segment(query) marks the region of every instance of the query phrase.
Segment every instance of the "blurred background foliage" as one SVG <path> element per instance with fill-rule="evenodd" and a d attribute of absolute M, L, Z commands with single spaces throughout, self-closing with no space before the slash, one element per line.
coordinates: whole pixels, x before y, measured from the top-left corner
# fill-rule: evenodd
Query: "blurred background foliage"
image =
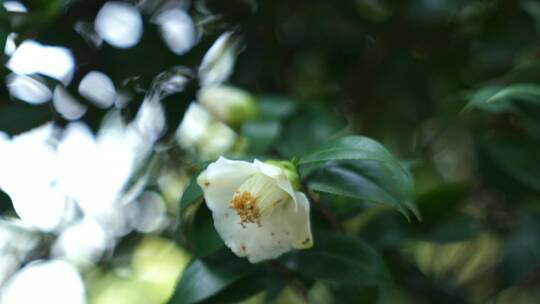
<path fill-rule="evenodd" d="M 533 0 L 359 0 L 339 1 L 317 0 L 273 1 L 240 0 L 222 1 L 169 1 L 149 0 L 125 1 L 141 13 L 143 33 L 133 46 L 119 47 L 101 39 L 93 20 L 107 1 L 32 0 L 19 2 L 26 10 L 13 9 L 15 1 L 5 1 L 0 11 L 0 49 L 6 49 L 0 74 L 6 85 L 0 92 L 0 138 L 12 138 L 52 120 L 60 129 L 73 123 L 51 102 L 28 102 L 14 91 L 13 69 L 8 63 L 15 47 L 28 40 L 71 50 L 75 63 L 72 80 L 65 82 L 46 75 L 31 75 L 51 94 L 59 83 L 86 108 L 81 120 L 96 133 L 117 112 L 129 123 L 151 97 L 158 96 L 166 122 L 151 150 L 137 165 L 127 185 L 135 185 L 143 176 L 145 201 L 161 202 L 140 207 L 132 221 L 149 221 L 143 214 L 163 213 L 157 227 L 138 226 L 109 240 L 105 249 L 93 244 L 95 234 L 74 235 L 86 245 L 74 253 L 59 241 L 72 223 L 45 232 L 14 221 L 17 216 L 8 192 L 0 192 L 0 255 L 0 288 L 14 289 L 18 269 L 27 269 L 36 260 L 63 259 L 76 266 L 76 272 L 82 277 L 84 298 L 89 303 L 364 303 L 538 303 L 540 298 L 540 23 L 540 3 Z M 329 162 L 315 173 L 307 164 L 300 167 L 306 190 L 311 196 L 315 248 L 286 254 L 278 260 L 252 265 L 231 255 L 217 235 L 193 177 L 211 160 L 222 154 L 244 159 L 300 159 L 335 138 L 356 134 L 371 137 L 386 146 L 415 177 L 413 199 L 423 220 L 408 219 L 390 206 L 373 203 L 364 191 L 372 168 L 362 162 Z M 215 104 L 202 100 L 201 88 L 213 77 L 221 77 L 237 97 L 255 101 L 259 115 L 239 118 L 221 116 Z M 185 12 L 193 21 L 192 46 L 165 39 L 156 15 L 175 10 Z M 109 77 L 116 95 L 114 105 L 101 106 L 82 92 L 79 85 L 90 71 L 100 71 Z M 205 56 L 218 37 L 225 46 L 211 67 L 217 75 L 201 72 Z M 400 197 L 399 186 L 378 175 L 375 180 L 387 196 Z M 347 188 L 338 168 L 354 172 L 358 188 Z M 194 110 L 194 121 L 209 121 L 200 133 L 196 127 L 180 125 Z M 216 117 L 212 118 L 189 105 L 195 100 Z M 12 174 L 0 167 L 0 177 L 10 179 Z M 414 207 L 400 205 L 405 214 Z M 345 196 L 334 195 L 337 190 L 349 193 Z M 320 189 L 330 185 L 335 192 Z M 22 88 L 32 92 L 32 84 Z M 234 66 L 229 78 L 228 65 Z"/>

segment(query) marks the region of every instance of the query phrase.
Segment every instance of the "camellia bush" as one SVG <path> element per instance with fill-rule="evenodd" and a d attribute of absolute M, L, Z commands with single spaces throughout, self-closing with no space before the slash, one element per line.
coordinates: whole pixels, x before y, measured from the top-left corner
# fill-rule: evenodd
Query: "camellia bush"
<path fill-rule="evenodd" d="M 99 1 L 65 0 L 7 1 L 0 6 L 0 48 L 2 55 L 0 102 L 0 304 L 46 303 L 95 304 L 280 303 L 540 303 L 540 3 L 533 0 L 411 0 L 299 1 L 129 0 Z"/>

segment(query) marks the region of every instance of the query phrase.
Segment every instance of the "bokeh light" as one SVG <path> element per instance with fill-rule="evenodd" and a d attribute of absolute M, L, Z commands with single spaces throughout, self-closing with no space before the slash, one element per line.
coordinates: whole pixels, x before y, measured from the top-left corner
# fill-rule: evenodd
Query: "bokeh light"
<path fill-rule="evenodd" d="M 0 296 L 3 304 L 30 304 L 42 302 L 47 303 L 70 304 L 82 304 L 86 303 L 86 294 L 84 285 L 81 277 L 77 269 L 72 265 L 61 260 L 53 260 L 45 261 L 41 260 L 29 264 L 17 272 L 6 284 Z"/>
<path fill-rule="evenodd" d="M 182 55 L 191 49 L 195 44 L 197 39 L 195 26 L 190 16 L 185 11 L 178 9 L 167 10 L 159 14 L 155 19 L 155 23 L 158 24 L 163 39 L 171 51 L 178 55 Z"/>
<path fill-rule="evenodd" d="M 97 106 L 104 109 L 112 106 L 116 98 L 116 90 L 113 81 L 105 74 L 101 72 L 97 71 L 91 71 L 86 74 L 79 84 L 78 89 L 79 94 L 87 99 Z"/>
<path fill-rule="evenodd" d="M 100 10 L 97 15 L 94 24 L 96 32 L 108 43 L 117 48 L 130 48 L 137 44 L 141 39 L 143 32 L 142 18 L 138 10 L 133 6 L 127 2 L 111 1 L 106 3 Z"/>
<path fill-rule="evenodd" d="M 61 82 L 65 85 L 69 84 L 73 76 L 75 61 L 70 50 L 62 47 L 50 46 L 43 45 L 35 41 L 25 41 L 19 45 L 7 63 L 6 66 L 14 72 L 23 75 L 39 74 L 51 77 Z"/>
<path fill-rule="evenodd" d="M 84 105 L 77 101 L 66 89 L 59 85 L 54 89 L 52 100 L 53 105 L 56 111 L 63 116 L 66 120 L 76 120 L 80 118 L 84 115 L 87 110 L 87 106 Z"/>
<path fill-rule="evenodd" d="M 44 103 L 48 101 L 52 98 L 52 93 L 50 89 L 42 82 L 38 80 L 40 78 L 16 74 L 12 73 L 6 77 L 6 85 L 11 95 L 16 98 L 31 104 L 40 104 Z"/>

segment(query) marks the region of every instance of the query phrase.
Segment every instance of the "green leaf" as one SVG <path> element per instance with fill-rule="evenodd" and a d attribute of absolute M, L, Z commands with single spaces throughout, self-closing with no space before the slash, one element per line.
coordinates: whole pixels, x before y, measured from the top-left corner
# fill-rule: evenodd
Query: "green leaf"
<path fill-rule="evenodd" d="M 214 226 L 211 212 L 205 205 L 201 205 L 196 212 L 192 223 L 188 229 L 187 227 L 190 243 L 192 244 L 191 253 L 198 257 L 204 257 L 213 253 L 219 249 L 225 244 L 217 232 Z"/>
<path fill-rule="evenodd" d="M 299 160 L 300 172 L 307 178 L 309 187 L 314 190 L 350 197 L 369 202 L 385 204 L 395 208 L 409 218 L 409 211 L 419 218 L 419 213 L 412 199 L 414 183 L 413 177 L 390 152 L 377 142 L 366 137 L 358 136 L 349 136 L 329 142 L 310 154 L 303 157 Z"/>
<path fill-rule="evenodd" d="M 214 304 L 238 303 L 264 290 L 269 288 L 269 286 L 274 286 L 279 283 L 277 278 L 270 272 L 263 269 L 258 269 L 253 271 L 227 287 L 215 295 L 204 301 L 202 303 L 207 304 L 216 303 Z"/>
<path fill-rule="evenodd" d="M 540 162 L 537 161 L 540 154 L 540 141 L 530 139 L 515 137 L 509 138 L 501 138 L 484 143 L 484 149 L 489 156 L 493 161 L 497 165 L 508 175 L 522 184 L 534 189 L 540 192 Z"/>
<path fill-rule="evenodd" d="M 293 100 L 287 97 L 275 96 L 262 96 L 259 101 L 259 109 L 261 113 L 262 117 L 269 119 L 281 119 L 285 118 L 289 116 L 294 112 L 296 105 Z"/>
<path fill-rule="evenodd" d="M 473 238 L 482 232 L 483 227 L 481 221 L 472 217 L 467 215 L 457 214 L 450 218 L 440 222 L 433 226 L 424 226 L 421 224 L 411 227 L 416 233 L 416 238 L 437 243 L 444 243 L 457 242 Z"/>
<path fill-rule="evenodd" d="M 365 286 L 387 286 L 392 284 L 392 280 L 389 272 L 383 260 L 375 250 L 366 243 L 357 238 L 351 236 L 325 233 L 315 236 L 316 242 L 314 247 L 309 250 L 294 252 L 286 263 L 287 266 L 293 270 L 298 272 L 307 277 L 324 281 L 343 283 Z"/>
<path fill-rule="evenodd" d="M 10 27 L 8 19 L 8 15 L 3 6 L 1 4 L 0 7 L 0 49 L 3 52 L 10 29 Z M 2 57 L 4 54 L 2 53 Z"/>
<path fill-rule="evenodd" d="M 201 171 L 197 171 L 192 177 L 188 185 L 184 191 L 181 197 L 179 204 L 179 215 L 181 222 L 183 218 L 187 209 L 202 198 L 203 194 L 202 190 L 197 183 L 197 177 Z"/>
<path fill-rule="evenodd" d="M 403 227 L 403 230 L 407 230 L 411 232 L 410 238 L 412 237 L 433 242 L 441 243 L 462 241 L 473 237 L 477 235 L 481 232 L 483 227 L 480 220 L 461 212 L 460 209 L 466 203 L 473 185 L 462 183 L 452 183 L 439 185 L 419 196 L 416 201 L 420 211 L 424 219 L 421 223 L 410 224 Z"/>
<path fill-rule="evenodd" d="M 369 286 L 363 287 L 358 287 L 357 285 L 344 283 L 345 284 L 328 283 L 329 288 L 332 293 L 334 299 L 334 303 L 350 303 L 350 299 L 355 299 L 356 303 L 377 303 L 380 295 L 380 291 L 378 287 Z"/>
<path fill-rule="evenodd" d="M 248 139 L 249 145 L 251 152 L 256 153 L 263 153 L 268 149 L 278 136 L 281 130 L 281 127 L 278 121 L 270 121 L 261 120 L 257 121 L 253 121 L 244 123 L 242 127 L 242 134 Z"/>
<path fill-rule="evenodd" d="M 53 114 L 51 110 L 50 105 L 46 104 L 40 105 L 32 105 L 18 100 L 16 101 L 9 101 L 4 104 L 0 103 L 0 130 L 9 134 L 10 135 L 16 135 L 37 127 L 49 121 L 53 118 Z"/>
<path fill-rule="evenodd" d="M 339 131 L 345 127 L 346 121 L 339 115 L 330 109 L 319 105 L 314 105 L 302 104 L 301 108 L 292 116 L 285 121 L 283 127 L 284 131 L 276 145 L 277 150 L 285 158 L 292 158 L 296 156 L 304 155 L 327 141 Z"/>
<path fill-rule="evenodd" d="M 194 173 L 179 202 L 179 216 L 178 218 L 180 225 L 179 227 L 187 238 L 190 245 L 191 253 L 198 257 L 204 257 L 214 252 L 223 246 L 223 242 L 215 229 L 213 223 L 212 214 L 205 204 L 201 204 L 203 197 L 203 192 L 197 183 L 197 178 L 206 165 L 201 169 Z"/>
<path fill-rule="evenodd" d="M 440 184 L 424 192 L 417 197 L 416 202 L 421 214 L 425 217 L 424 224 L 435 224 L 459 212 L 458 211 L 465 202 L 472 188 L 471 183 L 461 182 Z"/>
<path fill-rule="evenodd" d="M 381 144 L 369 138 L 361 136 L 348 136 L 331 141 L 322 146 L 312 153 L 302 157 L 299 161 L 299 165 L 333 160 L 351 160 L 355 159 L 380 161 L 389 162 L 398 162 Z"/>
<path fill-rule="evenodd" d="M 253 267 L 245 261 L 238 258 L 225 256 L 223 253 L 218 261 L 207 261 L 199 259 L 194 260 L 186 269 L 179 281 L 171 298 L 168 303 L 171 304 L 183 304 L 196 303 L 208 299 L 249 274 Z"/>
<path fill-rule="evenodd" d="M 0 214 L 11 208 L 12 204 L 11 198 L 4 192 L 0 189 Z"/>
<path fill-rule="evenodd" d="M 189 244 L 189 249 L 194 256 L 203 257 L 213 253 L 224 245 L 213 224 L 212 214 L 205 204 L 202 204 L 203 192 L 197 183 L 197 178 L 202 170 L 207 166 L 205 165 L 194 173 L 179 202 L 179 214 L 178 218 L 179 224 L 179 232 L 186 237 Z"/>
<path fill-rule="evenodd" d="M 465 110 L 468 110 L 472 108 L 477 108 L 493 112 L 498 112 L 512 109 L 512 101 L 523 101 L 538 104 L 540 103 L 540 85 L 527 83 L 518 83 L 503 87 L 497 85 L 487 86 L 473 93 L 468 104 L 466 105 Z"/>
<path fill-rule="evenodd" d="M 514 285 L 518 282 L 526 282 L 526 278 L 531 276 L 531 272 L 535 272 L 535 268 L 530 265 L 537 265 L 540 258 L 540 236 L 538 232 L 540 228 L 540 216 L 537 214 L 526 214 L 520 216 L 516 226 L 511 233 L 505 240 L 502 250 L 502 257 L 497 267 L 499 272 L 506 274 L 499 278 L 498 287 L 502 289 Z"/>

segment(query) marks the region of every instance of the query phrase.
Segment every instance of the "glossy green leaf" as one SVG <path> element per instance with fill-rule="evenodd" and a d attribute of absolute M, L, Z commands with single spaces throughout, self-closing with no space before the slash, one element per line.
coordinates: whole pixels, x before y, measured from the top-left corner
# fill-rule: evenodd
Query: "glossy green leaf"
<path fill-rule="evenodd" d="M 257 269 L 228 286 L 215 295 L 200 303 L 209 304 L 217 304 L 238 303 L 258 293 L 263 291 L 269 287 L 278 283 L 278 279 L 270 272 L 264 269 Z"/>
<path fill-rule="evenodd" d="M 315 151 L 301 158 L 299 162 L 301 172 L 306 178 L 309 174 L 308 185 L 313 190 L 346 196 L 369 202 L 386 204 L 395 208 L 408 217 L 411 211 L 417 218 L 421 217 L 412 199 L 414 183 L 413 177 L 390 152 L 377 142 L 366 137 L 358 136 L 350 136 L 331 141 Z"/>
<path fill-rule="evenodd" d="M 509 85 L 505 87 L 495 85 L 491 86 L 487 86 L 473 93 L 465 109 L 478 108 L 494 112 L 512 109 L 512 101 L 521 101 L 539 104 L 540 102 L 540 85 L 528 83 L 520 83 Z"/>
<path fill-rule="evenodd" d="M 379 255 L 377 251 L 361 240 L 352 236 L 335 234 L 322 234 L 315 236 L 315 245 L 311 250 L 299 251 L 292 254 L 286 265 L 293 270 L 296 271 L 309 278 L 317 279 L 325 281 L 358 285 L 381 286 L 392 285 L 392 278 L 383 260 Z"/>
<path fill-rule="evenodd" d="M 385 162 L 398 162 L 391 154 L 390 152 L 379 143 L 369 138 L 361 136 L 348 136 L 328 142 L 310 154 L 307 155 L 300 158 L 299 165 L 333 160 L 369 160 Z"/>
<path fill-rule="evenodd" d="M 186 268 L 177 284 L 175 291 L 168 304 L 184 304 L 197 303 L 210 298 L 247 275 L 252 268 L 246 261 L 233 257 L 223 257 L 218 261 L 207 261 L 196 259 Z"/>

